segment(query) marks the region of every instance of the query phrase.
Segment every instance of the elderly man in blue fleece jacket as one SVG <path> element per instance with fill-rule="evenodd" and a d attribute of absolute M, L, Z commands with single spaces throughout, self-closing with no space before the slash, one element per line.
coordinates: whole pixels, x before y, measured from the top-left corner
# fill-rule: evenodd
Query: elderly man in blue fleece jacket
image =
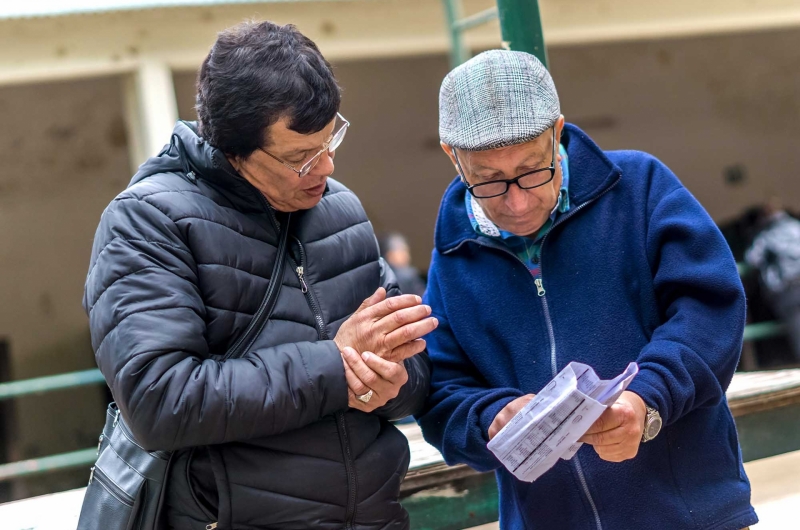
<path fill-rule="evenodd" d="M 669 169 L 651 155 L 633 151 L 603 151 L 579 128 L 565 124 L 551 76 L 535 57 L 521 52 L 494 50 L 478 55 L 446 76 L 440 91 L 440 138 L 459 175 L 445 191 L 438 218 L 426 300 L 441 324 L 427 339 L 433 367 L 431 394 L 424 413 L 418 418 L 426 440 L 441 450 L 448 464 L 464 463 L 480 471 L 495 470 L 500 494 L 500 521 L 502 529 L 658 529 L 739 530 L 757 522 L 732 417 L 724 395 L 739 359 L 745 316 L 745 298 L 732 255 L 711 218 Z M 584 446 L 571 461 L 561 461 L 534 483 L 519 482 L 487 448 L 487 442 L 570 360 L 590 364 L 603 379 L 615 376 L 634 360 L 641 370 L 630 386 L 583 437 Z"/>

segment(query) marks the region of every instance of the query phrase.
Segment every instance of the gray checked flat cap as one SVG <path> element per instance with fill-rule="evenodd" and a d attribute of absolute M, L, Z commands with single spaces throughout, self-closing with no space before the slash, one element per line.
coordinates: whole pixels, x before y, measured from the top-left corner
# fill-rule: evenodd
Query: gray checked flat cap
<path fill-rule="evenodd" d="M 439 99 L 439 133 L 441 142 L 456 148 L 476 151 L 492 149 L 527 142 L 537 137 L 554 125 L 560 115 L 560 104 L 553 80 L 546 68 L 535 56 L 524 52 L 501 50 L 490 50 L 480 54 L 452 70 L 442 82 Z"/>

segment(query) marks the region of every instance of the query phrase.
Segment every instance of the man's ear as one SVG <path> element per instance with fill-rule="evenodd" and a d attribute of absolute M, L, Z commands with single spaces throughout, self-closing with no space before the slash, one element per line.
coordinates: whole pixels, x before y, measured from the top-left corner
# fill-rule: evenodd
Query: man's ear
<path fill-rule="evenodd" d="M 565 119 L 564 114 L 560 115 L 555 125 L 556 129 L 556 138 L 558 142 L 560 142 L 562 136 L 563 130 L 565 123 Z"/>
<path fill-rule="evenodd" d="M 440 142 L 440 146 L 448 157 L 458 173 L 461 173 L 458 169 L 458 165 L 455 158 L 453 154 L 453 148 L 443 142 Z"/>

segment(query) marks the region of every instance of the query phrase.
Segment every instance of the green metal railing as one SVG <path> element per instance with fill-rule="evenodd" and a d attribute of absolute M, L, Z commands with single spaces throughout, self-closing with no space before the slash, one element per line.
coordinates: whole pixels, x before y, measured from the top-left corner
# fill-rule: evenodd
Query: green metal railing
<path fill-rule="evenodd" d="M 39 458 L 15 462 L 0 465 L 0 482 L 13 479 L 20 477 L 78 467 L 86 466 L 93 463 L 97 458 L 97 448 L 86 449 Z"/>
<path fill-rule="evenodd" d="M 19 397 L 31 394 L 37 394 L 61 389 L 72 388 L 86 385 L 104 383 L 105 381 L 98 368 L 80 371 L 19 381 L 9 382 L 0 384 L 0 400 Z"/>
<path fill-rule="evenodd" d="M 0 384 L 0 400 L 15 398 L 58 390 L 75 388 L 97 384 L 105 384 L 105 380 L 98 368 L 74 372 L 10 382 Z M 98 456 L 95 447 L 76 451 L 4 464 L 0 464 L 0 482 L 20 477 L 84 466 L 93 463 Z"/>
<path fill-rule="evenodd" d="M 536 56 L 547 68 L 548 62 L 544 38 L 542 21 L 537 0 L 497 0 L 503 44 L 506 49 L 526 52 Z"/>
<path fill-rule="evenodd" d="M 503 48 L 512 50 L 525 51 L 534 55 L 541 60 L 544 65 L 548 65 L 538 1 L 534 0 L 497 0 L 497 5 L 464 18 L 461 0 L 443 0 L 451 43 L 451 65 L 454 67 L 468 60 L 471 54 L 463 38 L 463 32 L 500 17 L 500 22 Z"/>

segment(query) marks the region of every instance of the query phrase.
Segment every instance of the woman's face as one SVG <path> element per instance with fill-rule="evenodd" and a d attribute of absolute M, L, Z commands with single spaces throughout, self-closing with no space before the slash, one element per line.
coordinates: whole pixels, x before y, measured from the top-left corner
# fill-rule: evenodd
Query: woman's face
<path fill-rule="evenodd" d="M 274 158 L 257 148 L 247 159 L 230 159 L 231 164 L 242 176 L 263 193 L 273 207 L 278 211 L 287 212 L 310 209 L 320 201 L 326 187 L 326 180 L 334 172 L 333 153 L 325 152 L 310 172 L 301 178 L 298 174 Z M 288 118 L 281 118 L 268 129 L 269 144 L 265 149 L 272 155 L 298 169 L 321 150 L 331 138 L 336 120 L 334 119 L 319 132 L 305 135 L 288 129 L 289 122 Z"/>

